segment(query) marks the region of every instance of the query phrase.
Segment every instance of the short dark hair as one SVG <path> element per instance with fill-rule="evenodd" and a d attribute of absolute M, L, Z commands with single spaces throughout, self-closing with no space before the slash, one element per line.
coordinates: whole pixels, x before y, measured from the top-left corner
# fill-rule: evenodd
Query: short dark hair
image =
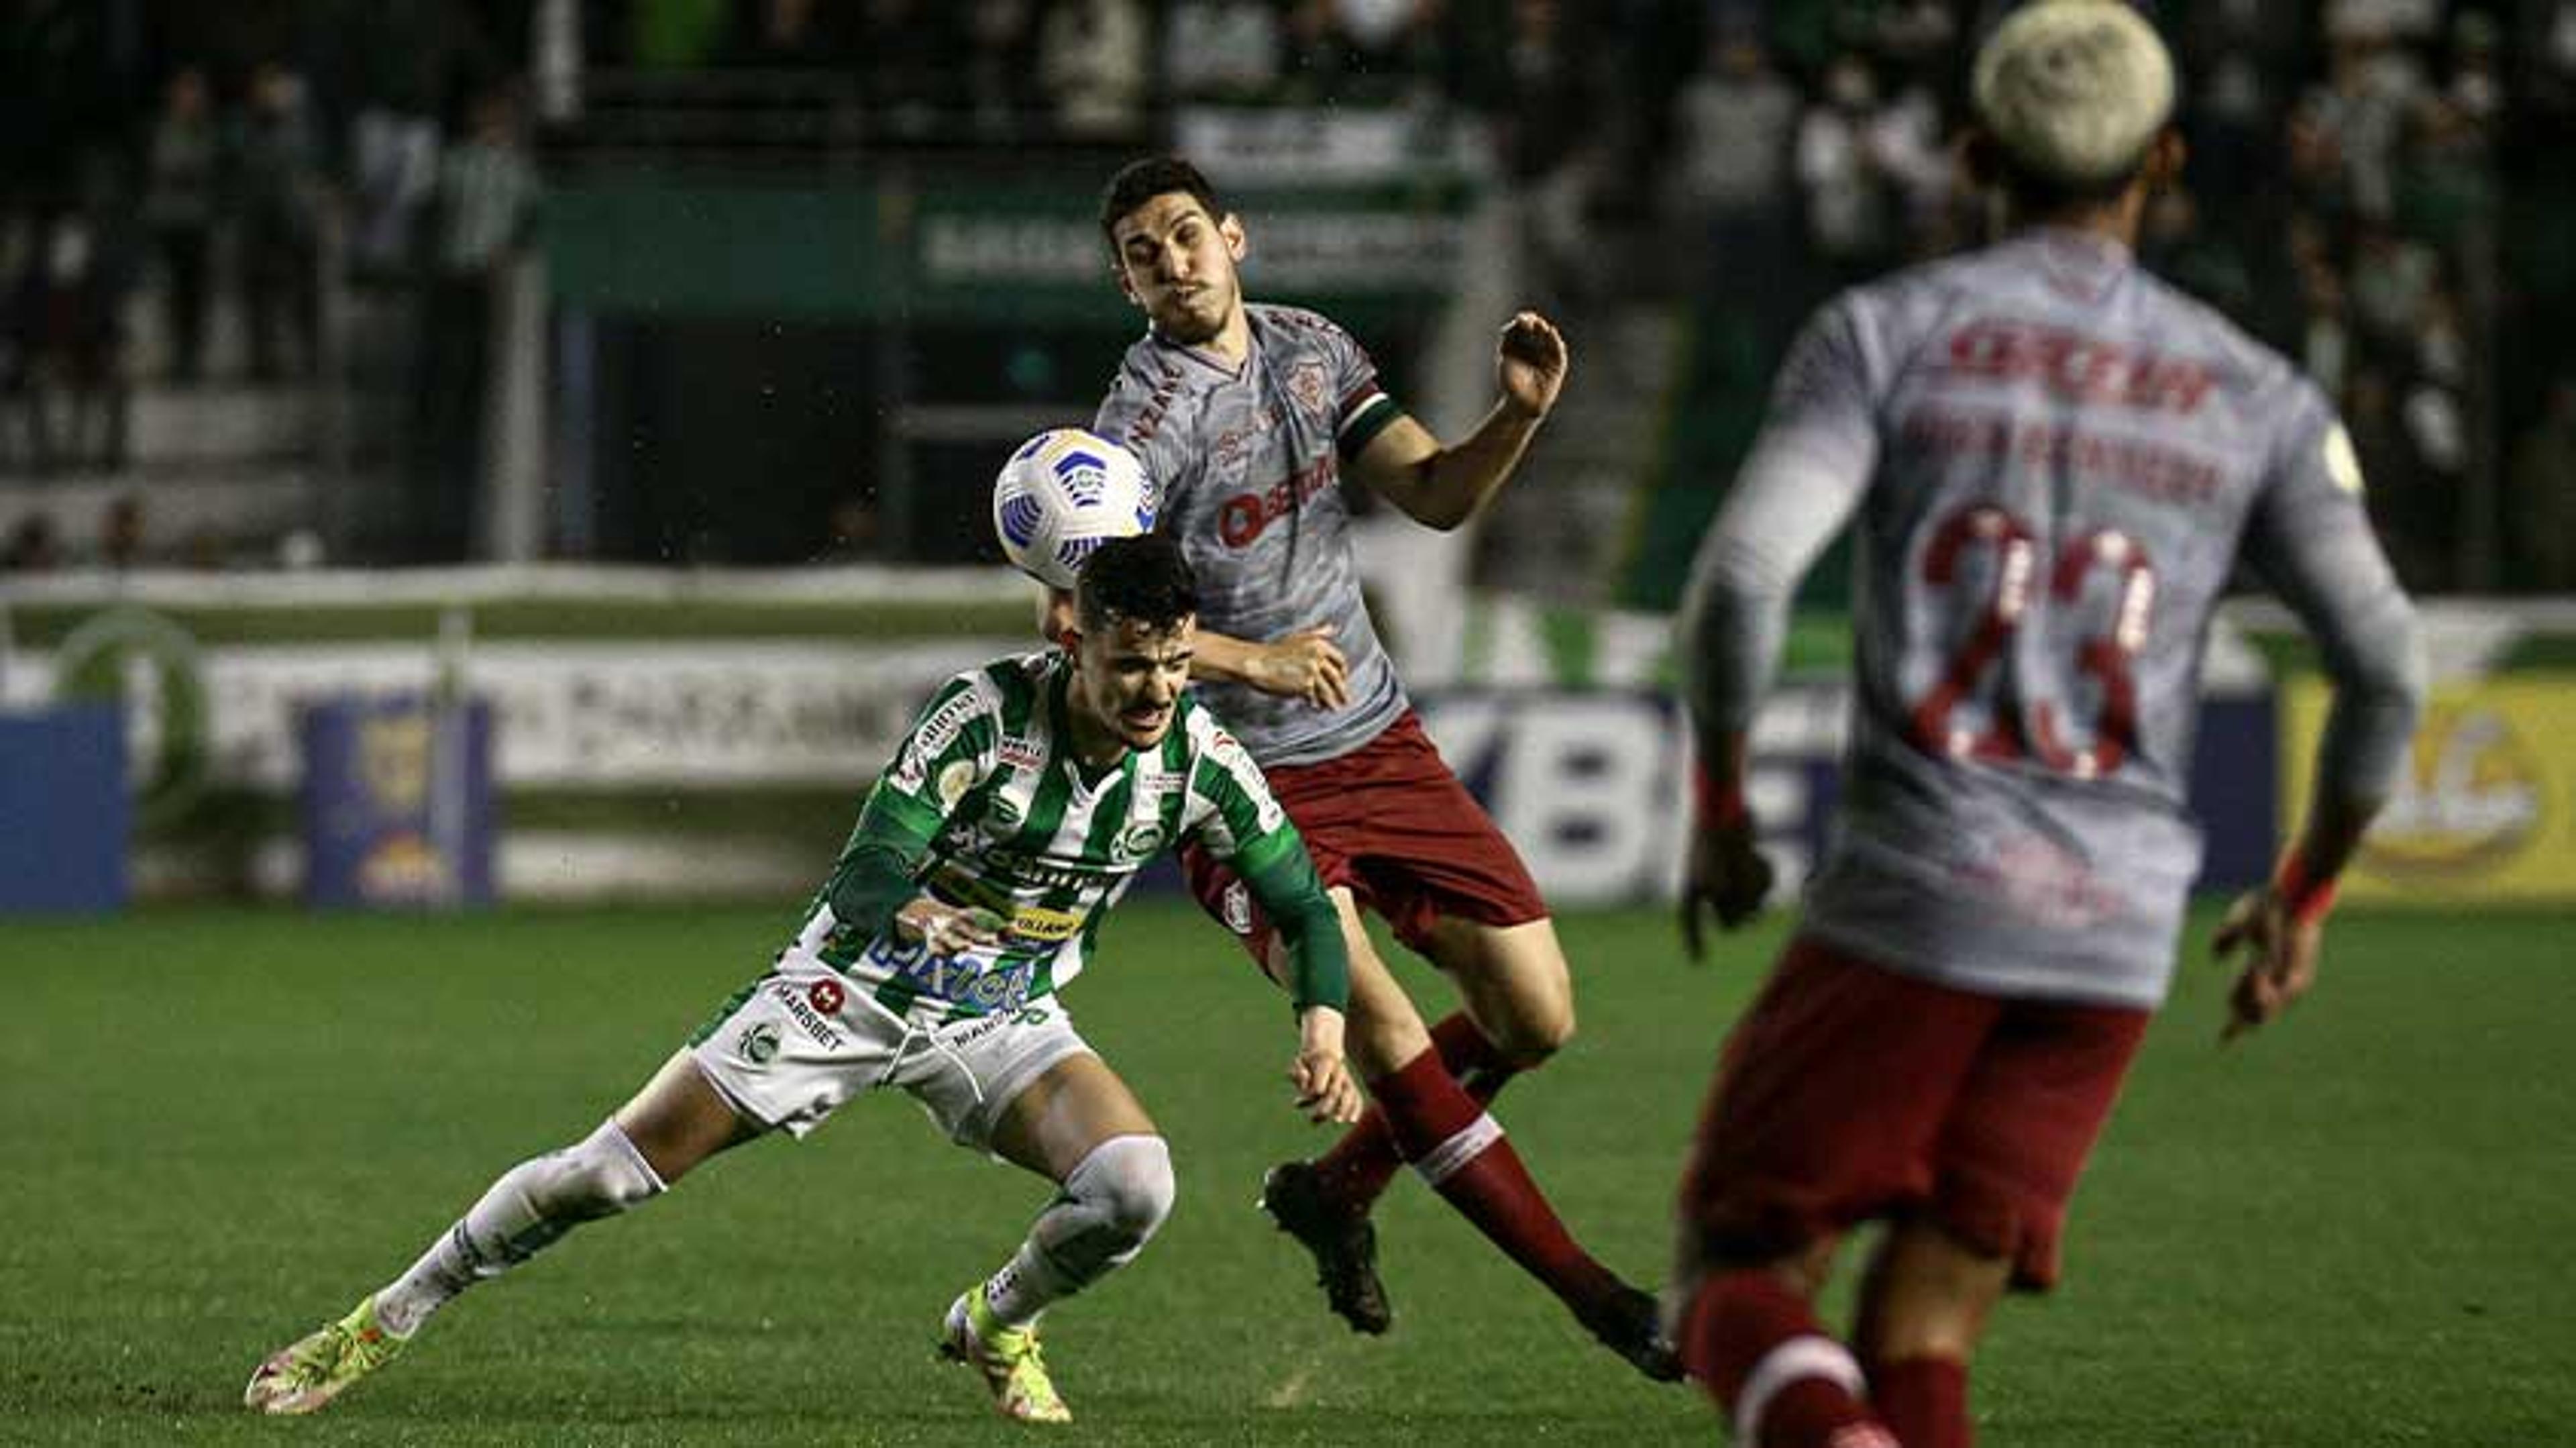
<path fill-rule="evenodd" d="M 1168 630 L 1198 612 L 1199 601 L 1196 575 L 1177 541 L 1161 535 L 1142 534 L 1103 541 L 1078 565 L 1076 595 L 1079 622 L 1085 631 L 1103 631 L 1124 620 L 1157 630 Z"/>
<path fill-rule="evenodd" d="M 1099 220 L 1102 233 L 1114 255 L 1117 249 L 1115 226 L 1155 197 L 1175 192 L 1188 194 L 1204 208 L 1212 219 L 1222 219 L 1227 213 L 1212 184 L 1194 164 L 1179 155 L 1163 154 L 1133 160 L 1113 175 L 1102 191 Z"/>

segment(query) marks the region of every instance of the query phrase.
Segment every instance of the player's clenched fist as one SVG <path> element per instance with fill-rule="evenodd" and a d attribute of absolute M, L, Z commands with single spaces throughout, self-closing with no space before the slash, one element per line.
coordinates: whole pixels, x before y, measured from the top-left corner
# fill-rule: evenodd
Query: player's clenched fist
<path fill-rule="evenodd" d="M 1562 336 L 1553 324 L 1535 311 L 1520 310 L 1503 328 L 1498 349 L 1498 378 L 1507 406 L 1529 418 L 1542 418 L 1554 407 L 1569 368 L 1569 351 Z"/>

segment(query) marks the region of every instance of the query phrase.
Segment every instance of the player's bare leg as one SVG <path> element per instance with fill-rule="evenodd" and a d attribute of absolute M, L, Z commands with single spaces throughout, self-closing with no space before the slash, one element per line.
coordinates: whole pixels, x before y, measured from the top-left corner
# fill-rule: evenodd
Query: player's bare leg
<path fill-rule="evenodd" d="M 1676 1284 L 1680 1297 L 1677 1337 L 1687 1369 L 1731 1420 L 1733 1441 L 1775 1448 L 1896 1448 L 1899 1441 L 1873 1412 L 1861 1368 L 1851 1350 L 1824 1330 L 1812 1307 L 1830 1271 L 1837 1241 L 1826 1237 L 1796 1253 L 1764 1261 L 1691 1260 L 1690 1242 Z"/>
<path fill-rule="evenodd" d="M 1052 1423 L 1072 1418 L 1047 1372 L 1037 1335 L 1038 1319 L 1051 1304 L 1081 1290 L 1135 1257 L 1169 1212 L 1175 1190 L 1167 1146 L 1126 1084 L 1099 1057 L 1084 1053 L 1057 1063 L 1012 1099 L 997 1122 L 990 1145 L 1003 1158 L 1060 1184 L 1060 1192 L 1036 1220 L 1026 1240 L 1001 1268 L 955 1299 L 942 1325 L 941 1354 L 978 1369 L 1002 1414 L 1022 1421 Z"/>
<path fill-rule="evenodd" d="M 583 1222 L 617 1214 L 658 1194 L 709 1156 L 758 1134 L 714 1089 L 682 1050 L 609 1119 L 579 1143 L 520 1163 L 504 1174 L 401 1276 L 359 1302 L 348 1314 L 276 1352 L 260 1365 L 244 1392 L 246 1406 L 270 1414 L 309 1414 L 393 1358 L 431 1314 L 464 1290 L 521 1264 Z"/>
<path fill-rule="evenodd" d="M 1907 1448 L 1966 1448 L 1973 1439 L 1966 1398 L 1968 1368 L 1991 1313 L 2010 1283 L 2010 1259 L 1979 1254 L 1930 1220 L 1908 1218 L 1892 1223 L 1871 1259 L 1862 1283 L 1854 1342 L 1868 1376 L 1873 1408 Z"/>

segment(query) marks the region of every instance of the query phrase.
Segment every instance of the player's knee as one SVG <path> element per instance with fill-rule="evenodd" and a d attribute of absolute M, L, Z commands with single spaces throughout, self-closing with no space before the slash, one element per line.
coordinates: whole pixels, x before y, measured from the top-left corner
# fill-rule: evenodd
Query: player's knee
<path fill-rule="evenodd" d="M 1120 1256 L 1131 1255 L 1152 1237 L 1169 1215 L 1176 1198 L 1176 1180 L 1167 1143 L 1157 1135 L 1116 1136 L 1096 1147 L 1066 1179 L 1066 1191 L 1094 1207 L 1101 1231 L 1116 1244 Z"/>
<path fill-rule="evenodd" d="M 589 1220 L 622 1212 L 660 1193 L 666 1186 L 623 1130 L 611 1119 L 577 1144 L 538 1159 L 528 1191 L 532 1204 L 543 1218 L 559 1221 Z"/>
<path fill-rule="evenodd" d="M 1573 1039 L 1576 1017 L 1569 1001 L 1522 1012 L 1486 1031 L 1496 1051 L 1509 1069 L 1524 1072 L 1541 1065 Z"/>

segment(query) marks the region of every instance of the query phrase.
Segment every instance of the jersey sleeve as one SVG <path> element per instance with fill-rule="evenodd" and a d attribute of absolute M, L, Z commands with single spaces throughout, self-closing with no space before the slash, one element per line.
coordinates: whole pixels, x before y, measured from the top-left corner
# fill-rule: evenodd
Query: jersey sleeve
<path fill-rule="evenodd" d="M 1178 415 L 1189 403 L 1178 396 L 1170 378 L 1157 375 L 1150 366 L 1132 358 L 1122 366 L 1096 412 L 1091 431 L 1124 446 L 1139 459 L 1154 488 L 1152 500 L 1157 519 L 1173 517 L 1173 502 L 1195 484 L 1199 450 L 1191 446 L 1187 418 Z"/>
<path fill-rule="evenodd" d="M 2365 483 L 2349 436 L 2317 388 L 2301 381 L 2285 414 L 2277 446 L 2248 518 L 2242 555 L 2249 568 L 2298 616 L 2318 647 L 2335 691 L 2315 766 L 2317 796 L 2372 803 L 2388 797 L 2402 768 L 2425 688 L 2425 660 L 2415 616 L 2371 528 L 2363 500 Z"/>
<path fill-rule="evenodd" d="M 1238 874 L 1250 876 L 1285 851 L 1303 852 L 1302 842 L 1246 749 L 1208 715 L 1194 708 L 1189 719 L 1195 747 L 1181 832 L 1183 838 L 1195 840 L 1213 856 L 1232 865 Z"/>
<path fill-rule="evenodd" d="M 1812 318 L 1783 363 L 1763 426 L 1696 555 L 1676 621 L 1687 696 L 1703 749 L 1747 726 L 1775 671 L 1798 582 L 1858 507 L 1878 458 L 1877 406 L 1860 312 L 1849 293 Z"/>
<path fill-rule="evenodd" d="M 928 702 L 873 788 L 822 892 L 836 919 L 855 932 L 871 936 L 882 931 L 892 915 L 914 891 L 914 879 L 955 802 L 996 768 L 999 699 L 980 672 L 952 677 Z"/>
<path fill-rule="evenodd" d="M 1375 363 L 1362 345 L 1341 326 L 1319 318 L 1315 336 L 1324 358 L 1335 404 L 1334 422 L 1337 452 L 1346 460 L 1356 457 L 1389 425 L 1404 414 L 1402 407 L 1382 388 Z"/>

